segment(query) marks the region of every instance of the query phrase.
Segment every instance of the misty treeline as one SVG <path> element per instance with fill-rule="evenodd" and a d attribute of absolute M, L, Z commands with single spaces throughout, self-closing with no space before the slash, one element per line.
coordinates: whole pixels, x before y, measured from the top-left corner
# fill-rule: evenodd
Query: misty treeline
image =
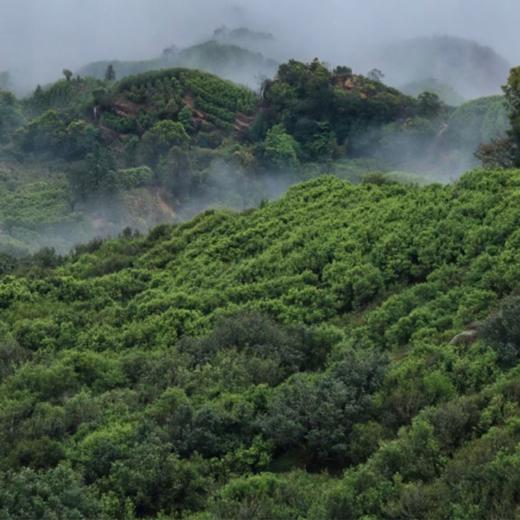
<path fill-rule="evenodd" d="M 344 66 L 331 69 L 317 59 L 308 64 L 292 60 L 280 66 L 275 78 L 265 80 L 259 93 L 204 72 L 188 69 L 161 69 L 117 80 L 117 68 L 108 63 L 101 79 L 78 76 L 65 68 L 64 79 L 45 87 L 38 86 L 32 95 L 20 100 L 7 91 L 0 91 L 0 145 L 1 248 L 15 255 L 49 245 L 63 252 L 93 237 L 113 235 L 128 227 L 143 231 L 163 221 L 192 216 L 206 208 L 218 206 L 244 209 L 281 194 L 293 183 L 328 172 L 358 183 L 368 172 L 413 182 L 450 181 L 477 162 L 474 154 L 479 144 L 505 137 L 508 126 L 507 110 L 502 97 L 482 98 L 456 108 L 445 105 L 435 93 L 425 91 L 414 98 L 384 84 L 380 75 L 361 76 Z"/>

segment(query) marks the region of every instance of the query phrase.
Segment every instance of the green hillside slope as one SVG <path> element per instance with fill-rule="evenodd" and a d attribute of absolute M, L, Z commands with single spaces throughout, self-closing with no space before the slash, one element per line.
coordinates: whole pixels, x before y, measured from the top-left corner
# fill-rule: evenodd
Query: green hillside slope
<path fill-rule="evenodd" d="M 453 185 L 417 187 L 386 183 L 353 185 L 328 176 L 291 188 L 284 198 L 243 214 L 212 210 L 183 225 L 158 227 L 148 236 L 92 243 L 63 260 L 44 253 L 17 265 L 4 257 L 0 287 L 0 509 L 2 518 L 38 518 L 43 504 L 59 518 L 147 518 L 238 519 L 451 518 L 470 519 L 509 518 L 518 512 L 519 418 L 518 362 L 520 355 L 517 291 L 519 274 L 520 171 L 474 171 Z"/>

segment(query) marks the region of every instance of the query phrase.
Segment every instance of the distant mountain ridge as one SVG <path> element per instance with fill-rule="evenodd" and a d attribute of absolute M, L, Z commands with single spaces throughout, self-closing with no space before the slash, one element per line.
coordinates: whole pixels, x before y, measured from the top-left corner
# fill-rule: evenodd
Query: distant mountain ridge
<path fill-rule="evenodd" d="M 244 48 L 234 44 L 214 40 L 211 40 L 180 50 L 173 46 L 164 50 L 161 56 L 147 60 L 133 61 L 105 60 L 91 63 L 78 70 L 79 76 L 89 76 L 99 79 L 103 79 L 108 66 L 112 64 L 118 79 L 149 71 L 173 67 L 182 67 L 196 69 L 216 74 L 223 78 L 252 87 L 258 87 L 264 78 L 273 76 L 279 64 L 274 60 L 267 58 L 261 53 Z"/>
<path fill-rule="evenodd" d="M 378 49 L 373 56 L 374 65 L 382 69 L 391 84 L 402 85 L 408 82 L 423 81 L 429 78 L 433 78 L 439 82 L 449 85 L 467 99 L 497 94 L 501 92 L 501 86 L 506 82 L 510 67 L 509 63 L 493 49 L 482 45 L 474 41 L 451 36 L 435 36 L 431 37 L 420 37 L 386 45 Z"/>

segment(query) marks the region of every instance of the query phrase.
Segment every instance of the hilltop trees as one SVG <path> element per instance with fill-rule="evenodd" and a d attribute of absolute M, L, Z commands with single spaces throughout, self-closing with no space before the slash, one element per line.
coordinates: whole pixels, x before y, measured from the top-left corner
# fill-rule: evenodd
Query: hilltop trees
<path fill-rule="evenodd" d="M 380 69 L 374 68 L 367 73 L 367 78 L 373 81 L 380 82 L 382 82 L 385 76 L 383 72 Z"/>
<path fill-rule="evenodd" d="M 255 130 L 260 133 L 265 132 L 276 124 L 282 124 L 285 129 L 297 141 L 301 148 L 301 156 L 307 160 L 317 161 L 330 159 L 336 152 L 336 148 L 343 145 L 355 133 L 383 123 L 398 120 L 414 114 L 417 110 L 413 99 L 407 97 L 375 80 L 353 75 L 349 67 L 338 67 L 332 72 L 317 59 L 310 63 L 306 64 L 293 60 L 286 64 L 281 65 L 274 81 L 266 83 L 263 96 L 262 111 Z"/>

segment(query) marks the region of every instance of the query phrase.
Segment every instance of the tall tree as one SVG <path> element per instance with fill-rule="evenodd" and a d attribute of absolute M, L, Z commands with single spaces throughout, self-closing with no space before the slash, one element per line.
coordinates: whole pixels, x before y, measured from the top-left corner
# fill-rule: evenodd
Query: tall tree
<path fill-rule="evenodd" d="M 105 72 L 105 80 L 108 81 L 115 81 L 116 77 L 116 75 L 114 67 L 112 64 L 109 64 Z"/>
<path fill-rule="evenodd" d="M 511 141 L 512 149 L 512 155 L 515 166 L 520 166 L 520 67 L 515 68 L 511 69 L 507 84 L 503 88 L 509 108 L 511 128 L 509 132 L 509 137 Z"/>
<path fill-rule="evenodd" d="M 370 70 L 367 75 L 367 78 L 373 81 L 380 82 L 382 82 L 385 76 L 384 73 L 380 70 L 376 68 Z"/>

